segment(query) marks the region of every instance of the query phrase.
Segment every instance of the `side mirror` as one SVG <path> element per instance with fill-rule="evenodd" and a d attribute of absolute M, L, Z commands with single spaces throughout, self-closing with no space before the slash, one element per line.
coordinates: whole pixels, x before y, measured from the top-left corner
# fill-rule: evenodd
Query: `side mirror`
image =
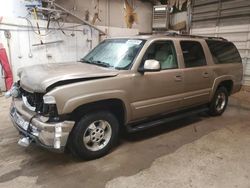
<path fill-rule="evenodd" d="M 161 70 L 161 67 L 159 61 L 151 59 L 152 60 L 146 60 L 144 64 L 144 67 L 139 69 L 138 71 L 141 72 L 156 72 Z"/>

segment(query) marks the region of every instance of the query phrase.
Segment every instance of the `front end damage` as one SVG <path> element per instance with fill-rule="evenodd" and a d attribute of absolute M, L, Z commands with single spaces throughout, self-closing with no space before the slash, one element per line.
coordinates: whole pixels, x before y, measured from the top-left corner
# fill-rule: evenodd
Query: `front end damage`
<path fill-rule="evenodd" d="M 31 143 L 34 142 L 46 148 L 58 151 L 63 151 L 66 145 L 70 133 L 75 123 L 71 118 L 70 114 L 58 114 L 57 102 L 55 98 L 49 94 L 53 89 L 62 85 L 70 84 L 78 82 L 87 81 L 111 77 L 118 75 L 118 70 L 108 69 L 106 68 L 79 62 L 71 62 L 67 63 L 43 64 L 20 68 L 18 71 L 18 76 L 20 80 L 14 84 L 10 91 L 6 92 L 7 97 L 12 97 L 12 101 L 10 113 L 11 119 L 14 125 L 20 133 L 22 138 L 19 140 L 19 144 L 23 146 L 27 146 Z"/>
<path fill-rule="evenodd" d="M 69 134 L 73 127 L 75 122 L 58 116 L 57 111 L 56 104 L 51 101 L 46 101 L 47 103 L 44 102 L 44 94 L 38 93 L 31 93 L 27 91 L 20 87 L 17 82 L 13 87 L 10 93 L 12 97 L 12 102 L 10 112 L 10 116 L 13 123 L 21 135 L 21 139 L 19 140 L 19 144 L 23 146 L 28 146 L 32 142 L 37 144 L 48 149 L 61 152 L 64 151 L 68 138 Z"/>

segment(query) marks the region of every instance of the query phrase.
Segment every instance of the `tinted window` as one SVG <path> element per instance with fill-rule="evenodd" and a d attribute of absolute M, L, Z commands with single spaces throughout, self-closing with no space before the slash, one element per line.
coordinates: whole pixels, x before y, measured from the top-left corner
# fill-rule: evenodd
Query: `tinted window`
<path fill-rule="evenodd" d="M 155 42 L 149 46 L 143 58 L 143 62 L 145 62 L 145 60 L 153 59 L 159 61 L 161 65 L 161 69 L 163 70 L 168 69 L 173 69 L 178 67 L 178 62 L 177 64 L 175 49 L 173 43 L 170 41 L 159 41 Z"/>
<path fill-rule="evenodd" d="M 195 41 L 182 41 L 180 42 L 184 59 L 185 66 L 189 68 L 189 67 L 193 67 L 202 66 L 206 65 L 206 61 L 203 49 L 200 43 Z"/>
<path fill-rule="evenodd" d="M 213 57 L 214 63 L 216 64 L 233 63 L 241 63 L 241 58 L 239 53 L 234 44 L 230 42 L 222 41 L 206 40 L 207 43 Z"/>

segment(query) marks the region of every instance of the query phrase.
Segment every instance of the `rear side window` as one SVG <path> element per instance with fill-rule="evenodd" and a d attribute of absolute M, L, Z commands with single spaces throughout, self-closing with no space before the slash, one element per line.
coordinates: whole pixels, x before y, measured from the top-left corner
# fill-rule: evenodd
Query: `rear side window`
<path fill-rule="evenodd" d="M 206 64 L 206 60 L 203 49 L 200 43 L 195 41 L 181 41 L 180 44 L 181 46 L 184 59 L 185 67 L 189 68 L 192 67 L 205 66 Z"/>
<path fill-rule="evenodd" d="M 214 63 L 217 64 L 235 63 L 242 63 L 240 55 L 234 44 L 231 42 L 222 41 L 206 40 L 207 43 L 213 57 Z"/>

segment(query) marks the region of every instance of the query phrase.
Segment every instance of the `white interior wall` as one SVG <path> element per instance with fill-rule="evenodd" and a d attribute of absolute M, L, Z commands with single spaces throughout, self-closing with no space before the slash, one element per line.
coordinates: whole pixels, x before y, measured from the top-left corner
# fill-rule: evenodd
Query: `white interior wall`
<path fill-rule="evenodd" d="M 21 0 L 0 0 L 0 16 L 9 17 L 10 17 L 26 16 L 27 12 L 25 6 L 27 4 L 29 4 L 29 1 Z M 38 2 L 34 2 L 30 1 L 30 3 L 37 4 L 37 5 L 39 4 Z"/>
<path fill-rule="evenodd" d="M 0 29 L 10 29 L 11 35 L 11 40 L 10 38 L 9 43 L 11 58 L 10 56 L 15 81 L 17 78 L 16 73 L 18 68 L 25 66 L 43 63 L 50 63 L 63 62 L 74 61 L 78 60 L 83 56 L 90 50 L 90 46 L 87 39 L 92 39 L 94 47 L 98 42 L 98 33 L 94 30 L 92 38 L 91 38 L 89 28 L 85 26 L 77 27 L 77 29 L 81 29 L 85 28 L 87 32 L 85 34 L 82 32 L 74 32 L 75 36 L 71 38 L 70 33 L 72 32 L 64 31 L 70 36 L 66 36 L 60 31 L 52 31 L 48 36 L 40 37 L 32 31 L 27 31 L 27 28 L 21 29 L 18 27 L 8 27 L 1 25 Z M 9 19 L 5 18 L 1 23 L 9 23 L 21 25 L 28 25 L 26 19 Z M 33 46 L 31 45 L 40 43 L 40 38 L 44 43 L 59 40 L 63 40 L 63 43 L 57 43 L 48 45 L 38 46 Z M 9 54 L 8 44 L 7 46 L 7 40 L 4 36 L 4 32 L 2 30 L 0 33 L 0 39 Z M 42 21 L 39 22 L 40 27 L 46 26 L 46 22 Z M 28 56 L 31 51 L 32 57 Z M 71 24 L 64 24 L 67 26 Z M 30 44 L 29 41 L 29 36 L 30 38 Z"/>
<path fill-rule="evenodd" d="M 25 19 L 17 18 L 8 18 L 4 17 L 0 26 L 0 40 L 3 44 L 9 56 L 9 52 L 7 40 L 4 35 L 4 30 L 9 29 L 11 33 L 11 39 L 9 40 L 10 50 L 10 56 L 14 78 L 14 80 L 17 80 L 17 71 L 20 67 L 44 63 L 70 62 L 79 60 L 90 51 L 90 40 L 92 40 L 92 48 L 98 44 L 99 40 L 99 34 L 96 30 L 92 29 L 92 33 L 89 26 L 82 26 L 72 27 L 73 31 L 66 31 L 65 29 L 66 36 L 60 31 L 52 31 L 48 36 L 40 37 L 32 31 L 27 31 L 27 28 L 23 28 L 3 25 L 6 24 L 29 25 Z M 138 29 L 127 29 L 123 28 L 109 27 L 110 34 L 108 37 L 120 36 L 129 35 L 134 35 L 138 34 Z M 59 40 L 63 40 L 63 42 L 54 44 L 39 46 L 33 46 L 31 45 L 40 43 L 40 38 L 44 42 L 49 42 Z M 39 26 L 41 27 L 46 26 L 47 22 L 45 21 L 39 21 Z M 73 26 L 77 24 L 71 23 L 65 23 L 63 27 Z M 70 36 L 71 33 L 74 33 L 74 37 Z M 28 56 L 31 51 L 32 57 Z M 34 27 L 36 22 L 32 21 Z M 30 43 L 28 42 L 30 37 Z"/>

